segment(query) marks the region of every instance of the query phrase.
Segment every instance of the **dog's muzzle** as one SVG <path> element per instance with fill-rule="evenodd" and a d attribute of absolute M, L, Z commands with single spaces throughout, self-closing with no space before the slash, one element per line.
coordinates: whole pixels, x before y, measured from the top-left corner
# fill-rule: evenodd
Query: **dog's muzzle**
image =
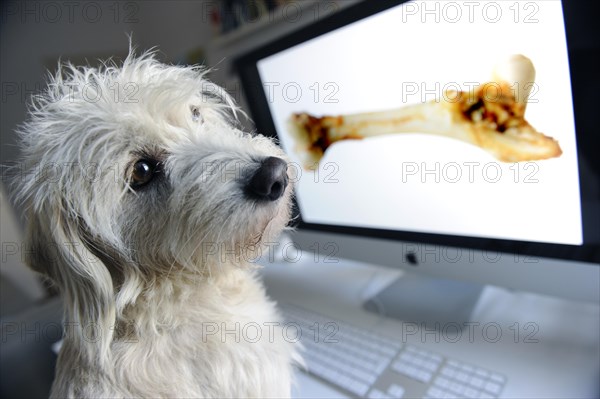
<path fill-rule="evenodd" d="M 261 165 L 250 179 L 245 188 L 245 191 L 248 196 L 253 198 L 268 201 L 274 201 L 280 198 L 283 194 L 288 184 L 287 165 L 283 159 L 275 157 L 269 157 L 264 159 Z"/>

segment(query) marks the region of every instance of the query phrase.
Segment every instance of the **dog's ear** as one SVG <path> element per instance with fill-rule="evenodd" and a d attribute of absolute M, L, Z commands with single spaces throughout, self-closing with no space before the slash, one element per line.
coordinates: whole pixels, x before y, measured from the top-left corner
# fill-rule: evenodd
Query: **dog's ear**
<path fill-rule="evenodd" d="M 77 351 L 97 361 L 107 361 L 115 322 L 115 297 L 112 277 L 108 269 L 99 257 L 95 255 L 90 243 L 85 237 L 84 228 L 81 221 L 60 210 L 43 210 L 31 213 L 27 230 L 27 262 L 32 269 L 47 276 L 57 285 L 64 299 L 66 321 L 65 328 L 66 339 L 76 346 Z"/>

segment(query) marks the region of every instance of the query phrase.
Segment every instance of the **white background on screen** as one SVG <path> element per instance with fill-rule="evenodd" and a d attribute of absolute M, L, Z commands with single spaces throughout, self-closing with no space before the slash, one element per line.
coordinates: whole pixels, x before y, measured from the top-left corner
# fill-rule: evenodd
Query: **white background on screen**
<path fill-rule="evenodd" d="M 488 82 L 494 65 L 508 55 L 520 53 L 530 58 L 536 67 L 536 88 L 527 109 L 526 118 L 536 129 L 558 140 L 564 153 L 559 158 L 520 164 L 501 163 L 483 150 L 457 140 L 422 134 L 401 134 L 364 140 L 350 140 L 332 145 L 321 161 L 319 175 L 303 170 L 296 188 L 303 219 L 307 222 L 458 235 L 570 244 L 582 244 L 580 200 L 574 124 L 567 52 L 561 3 L 557 1 L 544 1 L 525 9 L 523 3 L 495 2 L 496 6 L 485 8 L 485 2 L 476 2 L 479 6 L 469 9 L 465 2 L 454 2 L 456 9 L 444 9 L 445 2 L 418 3 L 394 8 L 261 60 L 257 66 L 267 94 L 273 98 L 269 105 L 282 144 L 294 162 L 294 143 L 286 131 L 286 119 L 294 112 L 308 112 L 317 116 L 385 110 L 440 97 L 445 87 L 457 84 L 464 89 L 472 82 Z"/>

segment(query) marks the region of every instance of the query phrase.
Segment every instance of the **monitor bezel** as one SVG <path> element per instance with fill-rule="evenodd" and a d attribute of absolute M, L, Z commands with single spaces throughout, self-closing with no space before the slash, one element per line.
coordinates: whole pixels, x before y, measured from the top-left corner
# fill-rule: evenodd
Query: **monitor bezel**
<path fill-rule="evenodd" d="M 584 241 L 583 245 L 572 245 L 477 237 L 370 228 L 312 223 L 303 220 L 296 202 L 295 207 L 296 228 L 302 229 L 400 241 L 429 244 L 541 257 L 596 263 L 600 263 L 600 229 L 593 222 L 600 213 L 600 204 L 597 199 L 590 204 L 586 201 L 582 201 L 582 226 Z M 357 3 L 340 11 L 240 56 L 233 61 L 234 68 L 240 77 L 244 94 L 252 117 L 258 131 L 265 136 L 277 138 L 277 134 L 260 77 L 257 65 L 258 61 L 271 55 L 349 24 L 409 1 L 411 0 L 384 0 L 375 2 L 366 1 Z M 579 42 L 583 31 L 577 23 L 575 12 L 563 2 L 563 7 L 567 40 L 573 97 L 581 89 L 580 65 L 575 62 L 570 51 L 575 43 Z M 584 165 L 584 154 L 589 147 L 590 140 L 585 140 L 585 147 L 580 139 L 582 135 L 577 126 L 593 126 L 588 119 L 594 116 L 583 109 L 579 109 L 574 105 L 580 187 L 584 187 L 588 179 L 598 178 L 598 171 L 592 172 L 596 175 L 584 176 L 583 170 L 589 170 L 589 163 Z"/>

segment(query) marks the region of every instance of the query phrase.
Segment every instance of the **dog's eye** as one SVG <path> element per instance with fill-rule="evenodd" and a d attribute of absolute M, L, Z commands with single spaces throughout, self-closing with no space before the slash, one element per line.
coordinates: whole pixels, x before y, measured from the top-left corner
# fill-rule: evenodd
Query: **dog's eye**
<path fill-rule="evenodd" d="M 132 188 L 137 188 L 142 186 L 146 184 L 152 180 L 157 170 L 157 163 L 147 160 L 139 160 L 134 164 L 130 184 Z"/>

